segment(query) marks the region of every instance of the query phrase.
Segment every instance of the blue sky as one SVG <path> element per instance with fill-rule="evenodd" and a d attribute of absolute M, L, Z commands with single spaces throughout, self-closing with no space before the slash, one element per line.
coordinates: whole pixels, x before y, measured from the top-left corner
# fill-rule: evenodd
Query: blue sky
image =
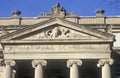
<path fill-rule="evenodd" d="M 24 17 L 33 17 L 37 16 L 42 12 L 44 12 L 49 13 L 50 9 L 58 2 L 65 8 L 68 13 L 70 12 L 74 12 L 75 13 L 79 16 L 95 16 L 95 10 L 99 8 L 101 8 L 105 10 L 106 11 L 105 14 L 107 16 L 116 16 L 120 15 L 120 11 L 118 10 L 116 10 L 112 9 L 111 4 L 110 6 L 108 1 L 110 0 L 0 0 L 0 17 L 10 17 L 11 15 L 11 11 L 15 10 L 19 10 L 23 12 L 22 13 L 21 16 Z"/>

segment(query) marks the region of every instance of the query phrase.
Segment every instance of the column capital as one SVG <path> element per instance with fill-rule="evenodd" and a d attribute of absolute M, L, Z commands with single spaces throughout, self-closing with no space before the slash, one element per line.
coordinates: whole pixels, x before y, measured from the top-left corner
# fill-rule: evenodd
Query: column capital
<path fill-rule="evenodd" d="M 107 64 L 112 65 L 114 61 L 112 60 L 114 59 L 100 59 L 98 62 L 97 67 L 100 67 L 104 65 L 105 64 Z"/>
<path fill-rule="evenodd" d="M 6 65 L 15 66 L 16 62 L 13 60 L 5 60 L 5 63 Z"/>
<path fill-rule="evenodd" d="M 68 60 L 67 63 L 67 67 L 69 67 L 69 68 L 74 64 L 78 65 L 78 66 L 82 65 L 82 61 L 78 59 L 75 60 L 71 59 L 72 60 Z"/>
<path fill-rule="evenodd" d="M 33 60 L 32 63 L 33 68 L 34 68 L 39 64 L 43 66 L 46 66 L 47 65 L 47 61 L 45 60 Z"/>

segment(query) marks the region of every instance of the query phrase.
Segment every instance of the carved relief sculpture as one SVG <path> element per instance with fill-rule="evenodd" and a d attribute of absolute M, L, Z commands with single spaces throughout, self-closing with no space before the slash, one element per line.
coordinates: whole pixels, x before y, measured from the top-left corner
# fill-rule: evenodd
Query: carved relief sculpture
<path fill-rule="evenodd" d="M 58 2 L 51 10 L 50 13 L 51 17 L 65 17 L 66 13 L 65 9 L 63 7 L 62 8 Z"/>
<path fill-rule="evenodd" d="M 53 28 L 48 30 L 43 30 L 41 34 L 40 33 L 39 38 L 68 38 L 69 36 L 70 30 L 66 28 L 62 28 L 58 26 L 57 26 Z"/>

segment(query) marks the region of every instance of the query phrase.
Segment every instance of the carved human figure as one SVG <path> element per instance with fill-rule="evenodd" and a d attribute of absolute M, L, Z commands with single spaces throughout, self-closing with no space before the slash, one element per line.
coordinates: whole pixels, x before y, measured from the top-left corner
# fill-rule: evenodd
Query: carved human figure
<path fill-rule="evenodd" d="M 53 27 L 52 33 L 50 35 L 51 38 L 56 38 L 59 34 L 59 29 L 60 28 L 56 27 L 54 29 Z"/>

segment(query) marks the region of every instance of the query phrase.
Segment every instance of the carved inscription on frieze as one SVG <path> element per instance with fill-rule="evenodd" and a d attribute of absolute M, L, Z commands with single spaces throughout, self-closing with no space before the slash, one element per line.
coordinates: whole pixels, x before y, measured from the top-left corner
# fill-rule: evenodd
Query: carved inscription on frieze
<path fill-rule="evenodd" d="M 6 46 L 5 47 L 5 52 L 79 52 L 84 51 L 82 52 L 87 51 L 109 51 L 110 47 L 109 49 L 109 45 L 8 45 Z"/>

